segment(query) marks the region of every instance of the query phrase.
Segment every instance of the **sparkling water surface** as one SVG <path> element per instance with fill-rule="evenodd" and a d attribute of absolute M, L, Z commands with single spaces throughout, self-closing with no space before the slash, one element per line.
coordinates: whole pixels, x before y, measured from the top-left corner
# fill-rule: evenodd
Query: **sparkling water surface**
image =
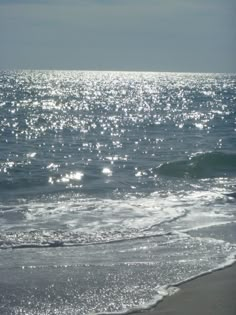
<path fill-rule="evenodd" d="M 236 215 L 235 198 L 226 194 L 236 191 L 236 76 L 231 74 L 137 73 L 119 72 L 1 71 L 0 76 L 0 258 L 1 285 L 5 290 L 0 300 L 1 314 L 76 314 L 85 315 L 93 313 L 116 312 L 123 313 L 135 307 L 139 309 L 149 307 L 169 292 L 166 286 L 175 284 L 218 267 L 228 262 L 236 250 L 235 219 Z M 17 290 L 20 285 L 25 290 Z"/>

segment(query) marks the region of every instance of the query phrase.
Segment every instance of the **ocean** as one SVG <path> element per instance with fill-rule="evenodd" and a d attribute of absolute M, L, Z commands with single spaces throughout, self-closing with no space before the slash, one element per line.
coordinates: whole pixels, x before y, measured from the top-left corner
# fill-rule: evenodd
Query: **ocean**
<path fill-rule="evenodd" d="M 76 314 L 80 315 L 103 314 L 122 314 L 151 308 L 166 296 L 177 292 L 176 285 L 205 273 L 227 266 L 235 261 L 236 241 L 236 74 L 230 74 L 60 71 L 0 71 L 0 311 L 2 315 Z"/>

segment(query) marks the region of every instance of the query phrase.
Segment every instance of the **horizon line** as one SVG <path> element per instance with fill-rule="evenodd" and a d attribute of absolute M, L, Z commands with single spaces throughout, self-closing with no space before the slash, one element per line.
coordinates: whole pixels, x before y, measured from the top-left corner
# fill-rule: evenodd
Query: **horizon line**
<path fill-rule="evenodd" d="M 47 72 L 51 71 L 60 72 L 95 72 L 120 73 L 118 72 L 125 73 L 161 73 L 166 74 L 164 73 L 171 74 L 177 73 L 182 74 L 227 74 L 236 75 L 236 72 L 219 72 L 199 71 L 184 71 L 158 70 L 107 70 L 99 70 L 71 69 L 53 69 L 27 68 L 16 68 L 8 69 L 10 68 L 2 69 L 0 67 L 0 72 L 7 71 L 11 72 L 30 71 L 40 71 Z"/>

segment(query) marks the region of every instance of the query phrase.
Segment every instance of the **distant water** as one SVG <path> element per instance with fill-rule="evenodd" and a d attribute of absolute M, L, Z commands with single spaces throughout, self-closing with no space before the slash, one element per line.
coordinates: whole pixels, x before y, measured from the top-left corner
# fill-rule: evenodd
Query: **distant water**
<path fill-rule="evenodd" d="M 134 308 L 148 308 L 173 289 L 168 287 L 200 274 L 220 267 L 232 261 L 236 250 L 236 199 L 226 194 L 236 192 L 236 74 L 131 73 L 115 72 L 1 71 L 0 77 L 0 270 L 3 286 L 11 280 L 3 278 L 8 268 L 20 271 L 11 288 L 25 279 L 24 290 L 13 296 L 7 289 L 0 299 L 0 314 L 86 314 L 114 312 L 122 313 Z M 55 276 L 55 267 L 60 279 Z M 40 279 L 45 274 L 45 283 Z"/>

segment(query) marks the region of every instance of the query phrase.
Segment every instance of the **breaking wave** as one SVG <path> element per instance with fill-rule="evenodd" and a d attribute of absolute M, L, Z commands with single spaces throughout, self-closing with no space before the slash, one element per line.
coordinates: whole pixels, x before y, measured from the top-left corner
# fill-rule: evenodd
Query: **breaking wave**
<path fill-rule="evenodd" d="M 236 177 L 236 154 L 232 154 L 220 152 L 208 152 L 206 153 L 199 153 L 188 158 L 189 159 L 164 163 L 159 167 L 157 169 L 158 174 L 168 176 L 183 178 L 206 178 L 229 177 Z"/>

